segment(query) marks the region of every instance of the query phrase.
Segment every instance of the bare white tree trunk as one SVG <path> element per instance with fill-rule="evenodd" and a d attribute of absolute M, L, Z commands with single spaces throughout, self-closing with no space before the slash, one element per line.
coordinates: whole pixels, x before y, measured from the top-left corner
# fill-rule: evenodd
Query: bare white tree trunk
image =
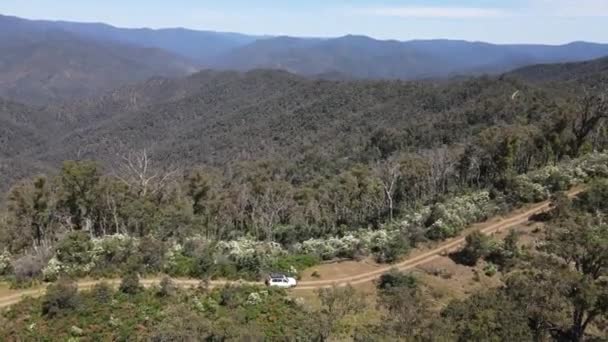
<path fill-rule="evenodd" d="M 396 185 L 398 181 L 401 176 L 401 165 L 399 161 L 395 158 L 391 158 L 379 164 L 378 164 L 375 171 L 382 183 L 383 188 L 389 211 L 389 219 L 391 223 L 394 219 L 394 194 L 396 189 Z"/>
<path fill-rule="evenodd" d="M 158 169 L 152 165 L 152 161 L 146 149 L 138 151 L 131 151 L 126 155 L 121 156 L 121 161 L 114 173 L 115 177 L 125 184 L 128 188 L 142 198 L 155 195 L 166 187 L 167 185 L 178 173 L 177 169 L 173 168 Z"/>

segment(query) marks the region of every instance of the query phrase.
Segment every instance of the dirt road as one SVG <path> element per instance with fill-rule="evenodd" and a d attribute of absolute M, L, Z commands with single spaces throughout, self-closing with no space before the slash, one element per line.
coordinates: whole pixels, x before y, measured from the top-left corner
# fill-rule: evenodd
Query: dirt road
<path fill-rule="evenodd" d="M 465 237 L 461 236 L 443 242 L 434 248 L 409 258 L 399 263 L 384 267 L 371 271 L 352 276 L 329 280 L 309 281 L 300 282 L 293 291 L 307 291 L 335 286 L 345 286 L 349 284 L 355 285 L 375 280 L 388 271 L 394 268 L 403 271 L 411 269 L 434 260 L 462 246 L 465 241 Z M 515 227 L 528 222 L 530 216 L 546 211 L 550 205 L 549 200 L 535 205 L 522 212 L 517 212 L 497 222 L 485 226 L 479 230 L 485 234 L 490 234 Z M 18 302 L 24 297 L 29 296 L 34 297 L 42 295 L 45 290 L 44 286 L 39 288 L 20 291 L 0 297 L 0 308 L 9 306 Z M 198 279 L 173 279 L 176 285 L 185 288 L 198 286 L 202 282 Z M 211 281 L 208 286 L 213 287 L 222 286 L 229 283 L 261 285 L 263 283 L 238 281 Z M 78 281 L 78 289 L 89 289 L 102 281 L 97 279 L 90 281 Z M 141 279 L 141 284 L 148 287 L 160 283 L 160 278 Z M 569 197 L 574 197 L 584 190 L 577 189 L 569 192 Z M 112 279 L 105 282 L 118 287 L 120 280 Z"/>

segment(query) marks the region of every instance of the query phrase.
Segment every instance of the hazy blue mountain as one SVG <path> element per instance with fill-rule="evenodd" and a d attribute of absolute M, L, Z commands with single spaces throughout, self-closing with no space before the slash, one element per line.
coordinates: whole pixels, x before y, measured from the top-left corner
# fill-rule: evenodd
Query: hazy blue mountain
<path fill-rule="evenodd" d="M 101 23 L 81 23 L 58 21 L 29 20 L 26 25 L 44 29 L 62 30 L 82 37 L 105 41 L 118 42 L 162 49 L 187 57 L 203 65 L 208 64 L 211 59 L 238 47 L 248 44 L 262 37 L 255 37 L 242 34 L 192 30 L 181 28 L 175 28 L 154 30 L 146 28 L 132 29 L 119 28 Z M 12 20 L 16 18 L 4 17 Z"/>
<path fill-rule="evenodd" d="M 92 96 L 105 92 L 128 83 L 138 82 L 155 76 L 177 77 L 197 71 L 196 65 L 185 58 L 160 49 L 148 48 L 113 42 L 104 42 L 85 38 L 63 31 L 34 24 L 32 22 L 10 17 L 0 17 L 0 92 L 0 96 L 28 104 L 43 105 L 48 103 Z"/>
<path fill-rule="evenodd" d="M 464 74 L 500 73 L 530 64 L 571 62 L 593 59 L 608 55 L 608 45 L 580 42 L 560 46 L 538 45 L 499 45 L 486 43 L 449 40 L 383 41 L 363 36 L 346 36 L 332 39 L 320 39 L 314 40 L 282 37 L 257 41 L 232 51 L 217 60 L 216 66 L 223 69 L 249 70 L 259 68 L 283 69 L 296 73 L 310 75 L 337 73 L 359 78 L 412 79 L 446 77 Z"/>
<path fill-rule="evenodd" d="M 88 44 L 126 44 L 131 47 L 159 48 L 170 54 L 185 56 L 203 68 L 245 71 L 256 69 L 280 69 L 301 75 L 326 79 L 412 79 L 447 78 L 488 73 L 493 74 L 501 73 L 528 65 L 547 63 L 577 62 L 608 56 L 608 45 L 580 42 L 557 46 L 543 45 L 503 45 L 455 40 L 415 40 L 411 41 L 379 40 L 364 36 L 347 36 L 329 39 L 284 37 L 259 37 L 243 34 L 181 29 L 124 29 L 102 24 L 23 20 L 18 18 L 0 16 L 0 42 L 3 36 L 11 38 L 4 45 L 29 40 L 42 32 L 61 32 L 70 34 Z"/>

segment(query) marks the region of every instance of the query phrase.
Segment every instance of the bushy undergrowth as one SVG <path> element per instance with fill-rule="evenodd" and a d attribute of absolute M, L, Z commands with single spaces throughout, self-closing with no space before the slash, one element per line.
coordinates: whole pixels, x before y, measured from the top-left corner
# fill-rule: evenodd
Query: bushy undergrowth
<path fill-rule="evenodd" d="M 426 224 L 428 228 L 426 235 L 433 240 L 441 240 L 456 236 L 461 231 L 473 223 L 481 221 L 492 215 L 496 210 L 493 203 L 491 202 L 489 192 L 482 191 L 466 196 L 457 197 L 444 203 L 439 203 L 432 206 Z"/>
<path fill-rule="evenodd" d="M 11 263 L 12 259 L 12 255 L 7 251 L 3 251 L 5 252 L 0 253 L 0 276 L 3 276 L 8 274 L 12 271 L 12 267 Z"/>
<path fill-rule="evenodd" d="M 608 177 L 608 153 L 601 153 L 595 152 L 576 159 L 565 161 L 559 164 L 545 167 L 525 175 L 518 176 L 511 182 L 511 186 L 508 190 L 508 194 L 513 202 L 531 203 L 548 199 L 551 193 L 566 190 L 577 184 L 583 183 L 595 178 L 603 178 Z"/>
<path fill-rule="evenodd" d="M 13 307 L 10 312 L 1 314 L 15 319 L 6 320 L 0 332 L 0 341 L 39 341 L 43 340 L 64 341 L 80 340 L 105 341 L 129 341 L 133 340 L 164 341 L 283 340 L 287 336 L 299 340 L 314 340 L 314 315 L 310 315 L 301 304 L 289 298 L 284 291 L 247 286 L 239 287 L 231 286 L 210 290 L 195 290 L 187 291 L 173 288 L 167 283 L 161 288 L 143 289 L 133 281 L 117 290 L 102 284 L 89 291 L 77 292 L 75 284 L 62 280 L 50 287 L 46 295 L 39 299 L 29 299 Z"/>
<path fill-rule="evenodd" d="M 306 240 L 287 245 L 243 237 L 234 240 L 214 242 L 201 237 L 192 237 L 179 241 L 169 240 L 163 241 L 150 237 L 139 239 L 123 235 L 113 235 L 100 238 L 91 238 L 86 232 L 76 232 L 69 234 L 57 244 L 51 255 L 25 255 L 12 262 L 9 252 L 0 253 L 0 275 L 11 273 L 21 282 L 41 276 L 44 280 L 54 281 L 64 274 L 77 277 L 89 275 L 98 276 L 117 276 L 135 268 L 142 274 L 155 274 L 163 272 L 175 276 L 210 278 L 236 278 L 259 279 L 262 274 L 269 271 L 280 271 L 294 275 L 320 261 L 338 258 L 357 258 L 373 254 L 379 262 L 392 262 L 404 255 L 419 242 L 426 239 L 441 240 L 458 235 L 463 229 L 500 211 L 498 199 L 488 191 L 479 191 L 453 198 L 409 212 L 393 223 L 381 225 L 378 229 L 367 228 L 342 232 L 340 235 Z M 553 192 L 565 190 L 575 185 L 597 177 L 608 177 L 608 153 L 592 153 L 581 158 L 546 167 L 529 174 L 517 176 L 512 180 L 505 194 L 511 203 L 527 203 L 547 199 Z"/>
<path fill-rule="evenodd" d="M 53 281 L 64 275 L 77 277 L 88 275 L 108 277 L 120 275 L 135 270 L 144 274 L 155 274 L 164 272 L 173 276 L 184 277 L 215 278 L 219 277 L 233 279 L 241 278 L 250 279 L 259 279 L 264 272 L 279 271 L 295 275 L 304 269 L 317 264 L 321 259 L 314 254 L 291 254 L 278 243 L 258 241 L 242 238 L 237 240 L 215 243 L 199 237 L 191 238 L 182 243 L 174 241 L 162 241 L 149 237 L 140 240 L 122 235 L 107 236 L 99 239 L 92 239 L 86 234 L 76 232 L 68 235 L 64 241 L 58 245 L 52 257 L 41 271 L 44 280 Z M 77 249 L 74 241 L 81 243 Z"/>

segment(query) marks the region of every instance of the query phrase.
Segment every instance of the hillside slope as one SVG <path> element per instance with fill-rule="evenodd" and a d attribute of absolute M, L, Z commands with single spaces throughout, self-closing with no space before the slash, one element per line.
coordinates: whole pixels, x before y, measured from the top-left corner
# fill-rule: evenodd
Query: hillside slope
<path fill-rule="evenodd" d="M 87 158 L 110 159 L 126 147 L 153 149 L 157 158 L 187 165 L 202 163 L 222 164 L 234 160 L 302 156 L 313 152 L 331 159 L 357 157 L 380 128 L 398 130 L 402 140 L 414 149 L 432 147 L 459 141 L 481 127 L 513 121 L 517 115 L 528 112 L 532 102 L 552 103 L 543 94 L 517 102 L 511 101 L 511 94 L 519 89 L 528 89 L 525 84 L 484 78 L 442 85 L 397 81 L 322 81 L 308 79 L 281 71 L 259 70 L 246 73 L 205 71 L 180 80 L 155 79 L 132 87 L 127 87 L 100 98 L 51 109 L 65 119 L 67 129 L 42 150 L 30 157 L 51 162 L 60 161 L 77 154 Z M 495 108 L 482 113 L 476 110 L 482 105 Z"/>
<path fill-rule="evenodd" d="M 513 71 L 509 75 L 530 81 L 544 82 L 549 81 L 561 81 L 584 80 L 598 82 L 607 81 L 608 69 L 608 57 L 588 61 L 572 63 L 554 64 L 542 64 L 527 66 Z"/>
<path fill-rule="evenodd" d="M 307 158 L 320 158 L 326 167 L 342 167 L 370 157 L 374 149 L 397 148 L 417 151 L 462 143 L 486 128 L 533 123 L 540 124 L 559 107 L 568 107 L 580 90 L 584 80 L 575 79 L 566 83 L 559 82 L 552 86 L 519 77 L 523 70 L 500 77 L 483 77 L 447 82 L 375 81 L 336 81 L 311 79 L 281 71 L 259 70 L 244 73 L 236 72 L 204 71 L 179 79 L 157 77 L 140 83 L 122 87 L 98 97 L 48 106 L 41 111 L 29 110 L 44 122 L 25 124 L 29 131 L 15 134 L 21 137 L 31 136 L 33 131 L 43 142 L 24 147 L 8 135 L 19 130 L 11 128 L 5 133 L 6 151 L 18 151 L 20 160 L 42 165 L 56 166 L 65 159 L 86 158 L 110 162 L 129 149 L 147 149 L 154 154 L 156 160 L 186 167 L 203 164 L 220 165 L 235 161 L 283 158 L 292 162 L 308 165 Z M 597 77 L 605 77 L 608 72 L 593 73 Z M 529 72 L 527 79 L 534 79 L 535 72 Z M 572 71 L 584 77 L 585 72 Z M 578 67 L 574 63 L 564 68 Z M 25 138 L 28 142 L 37 140 Z"/>

